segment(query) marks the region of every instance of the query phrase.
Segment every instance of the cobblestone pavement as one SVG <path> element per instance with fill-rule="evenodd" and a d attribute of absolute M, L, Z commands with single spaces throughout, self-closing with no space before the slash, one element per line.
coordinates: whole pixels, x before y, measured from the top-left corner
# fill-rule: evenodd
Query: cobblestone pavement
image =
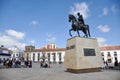
<path fill-rule="evenodd" d="M 40 68 L 38 63 L 33 63 L 33 67 L 31 68 L 14 68 L 4 69 L 0 69 L 0 80 L 120 80 L 120 70 L 102 70 L 101 72 L 85 73 L 78 73 L 80 74 L 71 73 L 64 71 L 67 69 L 63 68 L 63 65 L 61 64 L 62 65 L 58 64 L 53 64 L 52 63 L 51 68 Z"/>

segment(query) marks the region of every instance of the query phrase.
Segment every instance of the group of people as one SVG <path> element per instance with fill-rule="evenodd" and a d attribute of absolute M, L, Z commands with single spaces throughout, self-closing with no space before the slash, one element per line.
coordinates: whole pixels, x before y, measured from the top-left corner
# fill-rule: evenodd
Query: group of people
<path fill-rule="evenodd" d="M 49 63 L 46 61 L 40 61 L 40 68 L 50 68 L 50 63 Z"/>
<path fill-rule="evenodd" d="M 32 61 L 30 60 L 26 60 L 28 61 L 24 61 L 25 68 L 26 67 L 32 68 Z"/>
<path fill-rule="evenodd" d="M 103 69 L 111 68 L 119 66 L 120 68 L 120 61 L 119 64 L 117 60 L 115 60 L 114 64 L 112 63 L 107 62 L 109 61 L 103 61 Z"/>
<path fill-rule="evenodd" d="M 20 66 L 21 64 L 22 63 L 18 60 L 12 59 L 12 60 L 8 58 L 6 60 L 5 58 L 2 60 L 0 60 L 0 64 L 2 64 L 2 67 L 6 68 L 4 67 L 9 68 L 13 68 L 14 67 L 15 68 Z"/>
<path fill-rule="evenodd" d="M 12 59 L 12 60 L 8 58 L 6 60 L 5 57 L 2 61 L 0 58 L 0 64 L 2 68 L 16 68 L 27 67 L 31 68 L 32 66 L 32 61 L 24 61 L 17 59 Z"/>
<path fill-rule="evenodd" d="M 103 63 L 103 69 L 104 69 L 108 68 L 108 63 L 109 62 L 105 61 Z"/>

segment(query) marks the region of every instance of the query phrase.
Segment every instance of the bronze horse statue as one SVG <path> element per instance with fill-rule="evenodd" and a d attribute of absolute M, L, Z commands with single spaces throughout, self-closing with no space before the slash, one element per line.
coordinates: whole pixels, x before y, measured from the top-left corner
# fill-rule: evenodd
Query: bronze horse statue
<path fill-rule="evenodd" d="M 77 21 L 75 16 L 71 14 L 69 14 L 69 22 L 73 21 L 72 22 L 72 23 L 71 27 L 73 27 L 69 30 L 69 34 L 72 38 L 71 31 L 77 31 L 78 36 L 80 36 L 79 31 L 80 30 L 85 34 L 84 37 L 90 37 L 89 25 L 87 25 L 79 24 L 78 21 Z"/>

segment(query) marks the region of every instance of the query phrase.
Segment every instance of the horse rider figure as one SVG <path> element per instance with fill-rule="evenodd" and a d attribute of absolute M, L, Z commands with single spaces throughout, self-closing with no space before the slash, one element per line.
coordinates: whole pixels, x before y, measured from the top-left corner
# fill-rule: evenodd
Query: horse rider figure
<path fill-rule="evenodd" d="M 75 31 L 79 34 L 77 35 L 80 36 L 79 31 L 81 30 L 85 35 L 82 37 L 90 37 L 89 25 L 86 25 L 84 22 L 83 16 L 78 12 L 77 15 L 78 16 L 76 20 L 76 17 L 74 15 L 70 14 L 69 14 L 68 18 L 69 16 L 69 22 L 72 22 L 71 28 L 72 27 L 69 31 L 69 34 L 72 38 L 71 31 Z"/>
<path fill-rule="evenodd" d="M 85 26 L 84 22 L 83 17 L 79 12 L 77 13 L 78 17 L 78 24 L 80 28 L 83 28 L 84 24 Z"/>

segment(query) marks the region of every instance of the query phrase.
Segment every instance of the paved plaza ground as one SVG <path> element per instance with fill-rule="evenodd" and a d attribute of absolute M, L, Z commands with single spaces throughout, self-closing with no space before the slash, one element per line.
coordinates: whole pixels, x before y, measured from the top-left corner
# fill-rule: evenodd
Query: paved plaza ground
<path fill-rule="evenodd" d="M 120 70 L 102 70 L 101 72 L 85 73 L 80 73 L 78 74 L 66 72 L 66 70 L 63 66 L 62 64 L 53 64 L 52 63 L 51 68 L 41 68 L 39 67 L 39 63 L 33 63 L 33 67 L 31 68 L 14 68 L 4 69 L 0 69 L 0 80 L 120 80 Z"/>

